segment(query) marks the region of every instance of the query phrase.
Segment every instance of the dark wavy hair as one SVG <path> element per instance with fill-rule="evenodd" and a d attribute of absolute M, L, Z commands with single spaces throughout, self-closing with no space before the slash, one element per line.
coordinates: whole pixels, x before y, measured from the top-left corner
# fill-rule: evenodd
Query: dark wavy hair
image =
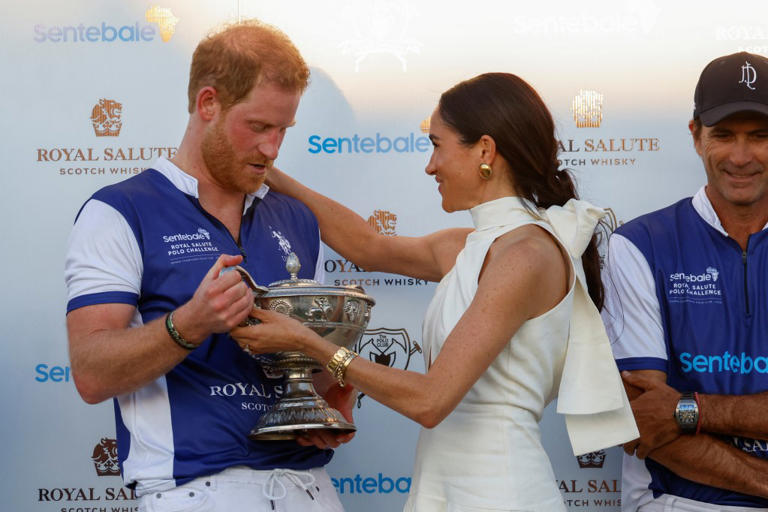
<path fill-rule="evenodd" d="M 473 146 L 484 134 L 492 137 L 496 144 L 496 149 L 509 164 L 518 194 L 534 203 L 538 207 L 545 208 L 555 205 L 564 205 L 570 198 L 577 198 L 573 177 L 568 170 L 559 170 L 558 149 L 552 116 L 537 92 L 525 81 L 513 74 L 505 73 L 486 73 L 460 83 L 443 93 L 439 102 L 438 111 L 443 121 L 457 132 L 462 143 Z M 582 257 L 590 296 L 598 309 L 602 309 L 604 292 L 600 276 L 600 266 L 596 237 L 594 235 Z"/>

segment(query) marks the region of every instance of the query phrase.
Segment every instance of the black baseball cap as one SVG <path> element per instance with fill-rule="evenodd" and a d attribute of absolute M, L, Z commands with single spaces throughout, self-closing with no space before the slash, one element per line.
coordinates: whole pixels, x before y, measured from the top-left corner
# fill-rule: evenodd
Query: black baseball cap
<path fill-rule="evenodd" d="M 695 90 L 693 118 L 700 119 L 705 126 L 712 126 L 734 113 L 746 111 L 756 112 L 768 116 L 768 58 L 763 56 L 746 52 L 740 52 L 718 58 L 709 63 L 702 72 Z"/>

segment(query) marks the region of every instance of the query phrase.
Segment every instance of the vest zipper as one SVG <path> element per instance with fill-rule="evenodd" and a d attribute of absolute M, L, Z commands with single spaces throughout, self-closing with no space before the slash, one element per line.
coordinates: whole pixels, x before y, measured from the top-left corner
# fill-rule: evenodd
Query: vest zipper
<path fill-rule="evenodd" d="M 745 296 L 746 314 L 749 315 L 750 313 L 750 308 L 748 290 L 748 274 L 747 257 L 747 253 L 748 245 L 749 241 L 747 241 L 747 247 L 742 252 L 742 259 L 744 271 L 744 288 Z"/>
<path fill-rule="evenodd" d="M 206 217 L 221 228 L 230 238 L 237 247 L 239 251 L 243 258 L 243 262 L 247 262 L 247 255 L 244 248 L 242 246 L 239 241 L 236 240 L 229 231 L 228 229 L 219 219 L 212 215 L 204 209 L 196 197 L 194 200 L 198 208 Z M 242 219 L 241 221 L 241 230 L 242 228 Z"/>

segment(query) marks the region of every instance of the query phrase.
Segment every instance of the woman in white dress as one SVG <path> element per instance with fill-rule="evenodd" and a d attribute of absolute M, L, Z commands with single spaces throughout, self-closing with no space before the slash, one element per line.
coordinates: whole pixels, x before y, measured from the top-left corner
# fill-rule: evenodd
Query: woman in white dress
<path fill-rule="evenodd" d="M 559 394 L 558 411 L 564 415 L 575 453 L 584 453 L 635 439 L 637 432 L 598 313 L 602 300 L 598 257 L 593 232 L 604 211 L 577 199 L 569 172 L 559 170 L 553 118 L 536 92 L 516 75 L 491 72 L 460 83 L 445 92 L 431 118 L 429 137 L 435 147 L 425 172 L 436 179 L 444 211 L 470 210 L 475 229 L 448 229 L 420 237 L 380 236 L 365 220 L 343 206 L 307 188 L 276 170 L 270 172 L 270 186 L 305 202 L 318 218 L 323 240 L 345 258 L 370 271 L 384 271 L 440 282 L 425 317 L 423 336 L 426 374 L 374 364 L 330 343 L 292 319 L 270 311 L 254 310 L 253 315 L 264 323 L 232 331 L 239 344 L 255 352 L 299 350 L 328 365 L 334 377 L 422 425 L 407 510 L 434 511 L 565 510 L 549 461 L 541 444 L 538 423 L 547 404 Z"/>

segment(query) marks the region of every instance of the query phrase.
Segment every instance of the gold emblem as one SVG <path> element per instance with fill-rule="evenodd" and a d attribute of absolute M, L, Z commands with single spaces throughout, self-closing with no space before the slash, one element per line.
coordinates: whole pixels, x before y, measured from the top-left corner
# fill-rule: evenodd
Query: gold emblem
<path fill-rule="evenodd" d="M 396 227 L 397 216 L 390 212 L 383 210 L 375 210 L 372 215 L 368 219 L 368 224 L 372 226 L 379 234 L 390 236 L 396 236 L 395 226 Z"/>
<path fill-rule="evenodd" d="M 572 109 L 573 118 L 578 128 L 589 127 L 599 127 L 602 121 L 603 117 L 602 109 L 603 105 L 603 95 L 597 91 L 591 90 L 580 90 L 578 95 L 573 98 L 572 105 Z"/>
<path fill-rule="evenodd" d="M 148 8 L 145 14 L 146 21 L 150 23 L 156 23 L 160 30 L 160 34 L 163 41 L 167 42 L 171 39 L 175 32 L 175 27 L 179 20 L 172 12 L 170 8 L 161 7 L 156 5 Z"/>
<path fill-rule="evenodd" d="M 94 447 L 92 456 L 91 458 L 93 462 L 98 476 L 119 476 L 120 474 L 116 439 L 102 438 L 99 443 Z"/>
<path fill-rule="evenodd" d="M 428 134 L 430 130 L 431 122 L 431 117 L 426 117 L 420 124 L 420 131 L 423 133 Z"/>
<path fill-rule="evenodd" d="M 102 98 L 93 106 L 91 114 L 91 120 L 93 127 L 96 136 L 100 137 L 105 136 L 119 136 L 122 125 L 121 117 L 122 111 L 122 104 L 116 101 Z"/>

